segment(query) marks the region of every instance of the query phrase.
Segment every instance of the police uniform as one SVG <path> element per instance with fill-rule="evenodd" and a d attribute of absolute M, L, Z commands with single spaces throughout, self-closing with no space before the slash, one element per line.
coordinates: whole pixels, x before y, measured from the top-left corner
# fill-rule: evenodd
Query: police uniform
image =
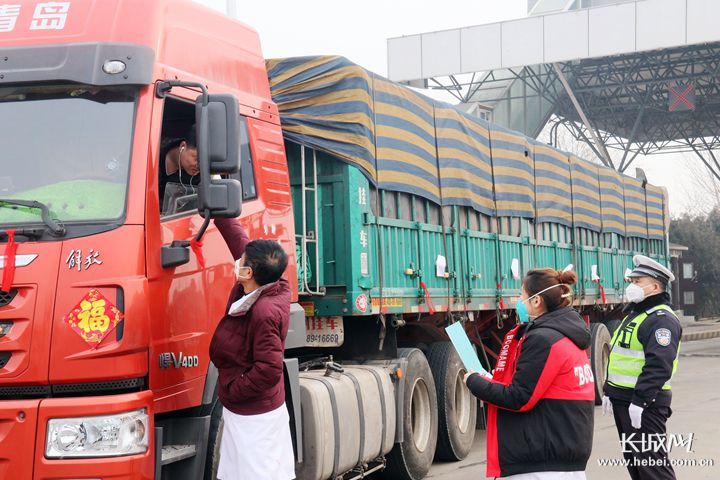
<path fill-rule="evenodd" d="M 666 291 L 645 298 L 637 303 L 630 303 L 626 308 L 627 315 L 613 334 L 606 382 L 603 390 L 610 401 L 623 448 L 623 454 L 628 461 L 628 469 L 632 479 L 676 479 L 665 450 L 657 447 L 657 439 L 666 436 L 666 420 L 671 416 L 671 381 L 676 369 L 682 329 L 679 321 L 670 307 L 670 296 Z M 672 272 L 654 260 L 637 254 L 633 259 L 635 267 L 627 277 L 651 277 L 666 285 L 675 279 Z M 633 420 L 640 423 L 640 428 L 632 427 Z"/>

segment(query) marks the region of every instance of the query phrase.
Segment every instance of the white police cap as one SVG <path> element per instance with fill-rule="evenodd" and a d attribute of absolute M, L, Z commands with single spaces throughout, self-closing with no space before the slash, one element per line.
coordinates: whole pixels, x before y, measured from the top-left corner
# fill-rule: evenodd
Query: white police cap
<path fill-rule="evenodd" d="M 630 278 L 637 277 L 651 277 L 666 284 L 675 280 L 675 277 L 669 269 L 656 261 L 644 255 L 636 255 L 633 257 L 634 269 L 626 276 Z"/>

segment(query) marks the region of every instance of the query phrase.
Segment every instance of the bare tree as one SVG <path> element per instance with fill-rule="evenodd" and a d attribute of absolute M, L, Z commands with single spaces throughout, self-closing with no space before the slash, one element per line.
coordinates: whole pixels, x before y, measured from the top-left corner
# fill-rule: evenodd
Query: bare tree
<path fill-rule="evenodd" d="M 688 181 L 683 185 L 683 189 L 688 199 L 688 204 L 687 211 L 690 215 L 697 216 L 705 216 L 713 210 L 720 208 L 720 183 L 712 173 L 703 165 L 698 160 L 693 154 L 684 154 L 682 161 L 684 165 L 684 171 L 687 172 Z"/>

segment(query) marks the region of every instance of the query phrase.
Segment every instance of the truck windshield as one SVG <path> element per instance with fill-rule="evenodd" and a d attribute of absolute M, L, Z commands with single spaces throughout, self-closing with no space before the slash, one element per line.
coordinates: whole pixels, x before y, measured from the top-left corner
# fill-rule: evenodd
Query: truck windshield
<path fill-rule="evenodd" d="M 65 223 L 115 220 L 123 217 L 125 209 L 136 92 L 129 88 L 105 88 L 63 85 L 65 86 L 0 87 L 0 198 L 42 202 L 48 207 L 51 218 Z M 41 223 L 39 212 L 26 208 L 0 208 L 0 225 L 34 223 Z"/>

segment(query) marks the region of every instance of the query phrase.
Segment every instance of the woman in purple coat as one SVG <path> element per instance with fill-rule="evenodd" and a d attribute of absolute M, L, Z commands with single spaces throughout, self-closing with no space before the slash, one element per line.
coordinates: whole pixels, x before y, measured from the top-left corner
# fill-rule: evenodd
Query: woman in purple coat
<path fill-rule="evenodd" d="M 291 290 L 288 281 L 281 277 L 289 259 L 279 243 L 269 240 L 256 240 L 251 242 L 237 219 L 216 219 L 215 223 L 236 260 L 235 272 L 237 283 L 231 292 L 225 315 L 218 325 L 210 345 L 210 356 L 219 373 L 219 398 L 223 406 L 224 427 L 221 441 L 218 479 L 225 480 L 246 479 L 289 480 L 294 478 L 294 457 L 285 398 L 283 374 L 284 343 L 288 330 L 291 299 Z"/>

